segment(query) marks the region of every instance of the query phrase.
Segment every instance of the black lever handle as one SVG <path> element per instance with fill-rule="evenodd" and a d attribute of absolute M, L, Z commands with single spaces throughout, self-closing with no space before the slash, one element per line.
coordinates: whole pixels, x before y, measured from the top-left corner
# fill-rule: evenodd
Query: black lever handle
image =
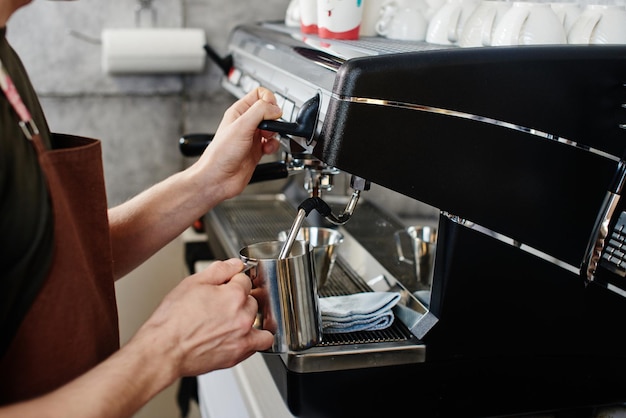
<path fill-rule="evenodd" d="M 282 161 L 278 161 L 272 162 L 258 164 L 255 169 L 249 182 L 250 183 L 255 183 L 265 181 L 287 178 L 289 174 L 286 163 Z"/>
<path fill-rule="evenodd" d="M 259 125 L 260 129 L 276 132 L 282 134 L 287 134 L 305 138 L 308 145 L 312 142 L 319 115 L 320 101 L 320 95 L 316 94 L 315 96 L 304 103 L 299 112 L 294 123 L 290 122 L 284 122 L 272 120 L 264 120 Z"/>
<path fill-rule="evenodd" d="M 214 134 L 200 133 L 195 133 L 182 136 L 179 140 L 179 148 L 181 152 L 184 156 L 190 157 L 197 156 L 201 155 L 204 150 L 214 138 Z"/>
<path fill-rule="evenodd" d="M 224 75 L 228 76 L 231 69 L 233 65 L 233 59 L 231 54 L 223 58 L 218 55 L 213 48 L 211 48 L 208 44 L 204 44 L 204 49 L 207 54 L 221 69 Z"/>
<path fill-rule="evenodd" d="M 185 135 L 179 139 L 179 149 L 184 156 L 190 157 L 202 155 L 202 153 L 214 138 L 214 134 L 199 133 Z M 249 182 L 250 183 L 279 179 L 288 177 L 289 173 L 287 166 L 284 161 L 278 161 L 259 164 L 256 167 Z"/>

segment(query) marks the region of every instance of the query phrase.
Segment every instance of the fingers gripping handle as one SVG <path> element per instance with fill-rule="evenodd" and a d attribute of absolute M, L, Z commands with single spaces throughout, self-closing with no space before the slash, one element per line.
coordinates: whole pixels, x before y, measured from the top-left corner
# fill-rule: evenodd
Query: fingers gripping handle
<path fill-rule="evenodd" d="M 319 115 L 321 95 L 317 95 L 305 102 L 302 106 L 296 118 L 296 122 L 284 122 L 273 120 L 264 120 L 257 126 L 261 129 L 279 133 L 285 135 L 292 135 L 305 138 L 308 145 L 312 142 Z"/>

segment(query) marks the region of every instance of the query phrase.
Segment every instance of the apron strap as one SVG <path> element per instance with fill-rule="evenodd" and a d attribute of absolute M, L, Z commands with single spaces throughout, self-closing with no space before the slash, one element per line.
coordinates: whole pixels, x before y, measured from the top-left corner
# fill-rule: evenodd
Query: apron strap
<path fill-rule="evenodd" d="M 1 60 L 0 61 L 0 88 L 4 93 L 19 119 L 18 123 L 24 134 L 27 139 L 32 140 L 35 136 L 39 136 L 39 131 L 30 113 L 24 104 L 12 80 L 6 70 Z M 35 142 L 42 142 L 40 140 Z"/>

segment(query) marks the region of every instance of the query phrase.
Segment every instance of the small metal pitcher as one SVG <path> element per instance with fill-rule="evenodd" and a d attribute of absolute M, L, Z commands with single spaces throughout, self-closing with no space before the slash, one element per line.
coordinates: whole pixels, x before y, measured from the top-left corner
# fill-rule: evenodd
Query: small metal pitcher
<path fill-rule="evenodd" d="M 396 244 L 399 260 L 414 265 L 418 289 L 426 289 L 430 290 L 432 286 L 435 259 L 437 236 L 437 228 L 428 226 L 411 226 L 395 233 Z M 402 244 L 400 238 L 400 233 L 407 233 L 411 239 L 413 254 L 412 258 L 405 257 L 402 248 Z"/>
<path fill-rule="evenodd" d="M 322 288 L 330 276 L 337 256 L 337 247 L 342 243 L 344 238 L 342 233 L 334 229 L 319 227 L 301 227 L 295 239 L 308 241 L 312 248 L 314 270 L 318 289 Z M 279 241 L 286 241 L 289 231 L 281 231 L 278 236 Z"/>
<path fill-rule="evenodd" d="M 269 241 L 252 244 L 240 250 L 240 258 L 249 268 L 246 273 L 250 276 L 253 284 L 252 294 L 258 301 L 259 313 L 255 327 L 268 330 L 274 334 L 274 344 L 265 352 L 282 353 L 302 350 L 313 346 L 320 342 L 322 337 L 322 323 L 318 303 L 317 285 L 314 273 L 311 247 L 307 241 L 296 240 L 287 258 L 279 260 L 279 254 L 284 243 L 280 241 Z"/>

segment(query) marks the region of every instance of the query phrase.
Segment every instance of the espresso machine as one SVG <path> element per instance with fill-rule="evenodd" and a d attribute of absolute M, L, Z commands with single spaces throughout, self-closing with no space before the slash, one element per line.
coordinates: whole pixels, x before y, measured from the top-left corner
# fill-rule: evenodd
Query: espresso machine
<path fill-rule="evenodd" d="M 307 221 L 338 226 L 348 238 L 331 283 L 321 296 L 372 290 L 398 291 L 403 294 L 402 311 L 389 331 L 326 336 L 318 347 L 283 355 L 265 355 L 265 361 L 286 404 L 295 416 L 386 416 L 413 411 L 416 416 L 500 416 L 545 413 L 580 416 L 599 407 L 626 402 L 626 252 L 623 248 L 626 202 L 621 199 L 626 173 L 626 46 L 533 46 L 462 48 L 370 38 L 353 41 L 322 40 L 274 22 L 240 26 L 232 32 L 223 86 L 238 98 L 260 84 L 274 91 L 283 110 L 283 120 L 263 127 L 278 131 L 286 152 L 278 178 L 305 171 L 305 187 L 288 182 L 281 196 L 242 196 L 220 205 L 206 216 L 210 247 L 217 256 L 234 256 L 245 243 L 273 239 L 276 231 L 290 227 L 297 203 L 308 196 L 321 196 L 338 215 L 310 216 Z M 404 225 L 383 207 L 367 202 L 370 183 L 439 209 L 437 249 L 429 301 L 419 300 L 409 282 L 414 269 L 396 259 L 392 236 Z M 330 195 L 334 178 L 350 178 L 347 197 Z"/>

